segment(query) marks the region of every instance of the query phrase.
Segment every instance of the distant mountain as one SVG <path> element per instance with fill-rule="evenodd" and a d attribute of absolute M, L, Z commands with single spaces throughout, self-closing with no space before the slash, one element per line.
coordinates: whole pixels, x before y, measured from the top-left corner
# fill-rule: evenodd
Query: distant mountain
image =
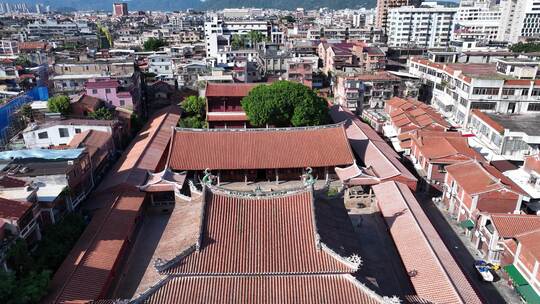
<path fill-rule="evenodd" d="M 198 9 L 216 9 L 246 7 L 293 9 L 300 7 L 308 9 L 327 7 L 335 9 L 365 7 L 370 8 L 375 6 L 377 0 L 276 0 L 272 1 L 264 0 L 206 0 L 202 1 L 198 0 L 131 0 L 123 2 L 128 3 L 128 10 L 156 10 L 167 11 L 180 10 L 189 8 Z M 0 0 L 0 2 L 9 3 L 26 3 L 32 7 L 37 3 L 49 5 L 54 9 L 102 10 L 111 11 L 113 2 L 122 2 L 118 0 L 95 0 L 91 1 L 85 0 Z"/>

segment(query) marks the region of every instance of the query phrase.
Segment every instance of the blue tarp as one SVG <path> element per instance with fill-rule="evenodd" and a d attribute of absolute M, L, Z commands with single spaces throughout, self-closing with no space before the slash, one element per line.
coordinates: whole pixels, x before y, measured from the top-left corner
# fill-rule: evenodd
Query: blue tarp
<path fill-rule="evenodd" d="M 35 87 L 30 91 L 23 95 L 16 97 L 11 100 L 0 106 L 0 142 L 4 143 L 8 140 L 7 135 L 7 131 L 10 124 L 12 118 L 12 114 L 18 110 L 21 106 L 27 103 L 37 100 L 48 100 L 48 87 Z"/>
<path fill-rule="evenodd" d="M 50 160 L 63 159 L 77 159 L 84 150 L 84 148 L 79 149 L 67 149 L 63 150 L 41 149 L 13 150 L 0 152 L 0 160 L 23 159 L 34 158 Z"/>

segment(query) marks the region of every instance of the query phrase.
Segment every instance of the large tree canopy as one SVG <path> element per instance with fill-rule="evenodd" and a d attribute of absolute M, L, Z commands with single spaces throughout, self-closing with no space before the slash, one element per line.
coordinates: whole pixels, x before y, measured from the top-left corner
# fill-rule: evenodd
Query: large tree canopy
<path fill-rule="evenodd" d="M 145 51 L 158 51 L 160 48 L 168 45 L 166 41 L 162 39 L 158 39 L 151 37 L 149 39 L 144 42 L 143 47 Z"/>
<path fill-rule="evenodd" d="M 52 112 L 59 113 L 63 115 L 65 115 L 69 114 L 70 106 L 70 100 L 68 96 L 64 95 L 56 95 L 56 96 L 49 98 L 47 105 L 49 110 Z"/>
<path fill-rule="evenodd" d="M 309 88 L 301 84 L 287 81 L 279 81 L 269 85 L 261 85 L 253 88 L 247 96 L 243 98 L 242 105 L 252 125 L 258 127 L 263 127 L 267 125 L 271 125 L 279 127 L 296 126 L 310 126 L 326 124 L 329 120 L 328 111 L 328 107 L 326 101 Z"/>

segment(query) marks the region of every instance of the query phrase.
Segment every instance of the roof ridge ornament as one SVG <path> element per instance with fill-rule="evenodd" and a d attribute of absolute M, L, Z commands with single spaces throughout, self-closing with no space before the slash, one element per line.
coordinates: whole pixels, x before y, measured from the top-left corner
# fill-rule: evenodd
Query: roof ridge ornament
<path fill-rule="evenodd" d="M 311 167 L 307 167 L 305 176 L 306 178 L 304 184 L 307 186 L 312 186 L 316 183 L 316 179 L 314 178 L 312 174 L 313 170 Z"/>

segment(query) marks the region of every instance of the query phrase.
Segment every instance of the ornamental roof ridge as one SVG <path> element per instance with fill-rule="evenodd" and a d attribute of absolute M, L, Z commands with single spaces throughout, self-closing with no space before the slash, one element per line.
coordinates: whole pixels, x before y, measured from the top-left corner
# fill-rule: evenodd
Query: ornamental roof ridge
<path fill-rule="evenodd" d="M 194 128 L 189 128 L 175 127 L 174 131 L 178 132 L 179 131 L 202 132 L 217 132 L 215 133 L 224 132 L 236 132 L 240 133 L 257 132 L 271 132 L 276 131 L 281 132 L 292 131 L 311 130 L 315 130 L 335 128 L 340 127 L 345 125 L 345 121 L 340 122 L 326 125 L 313 126 L 291 127 L 283 127 L 261 128 L 236 128 L 232 129 L 228 128 L 200 129 Z"/>

